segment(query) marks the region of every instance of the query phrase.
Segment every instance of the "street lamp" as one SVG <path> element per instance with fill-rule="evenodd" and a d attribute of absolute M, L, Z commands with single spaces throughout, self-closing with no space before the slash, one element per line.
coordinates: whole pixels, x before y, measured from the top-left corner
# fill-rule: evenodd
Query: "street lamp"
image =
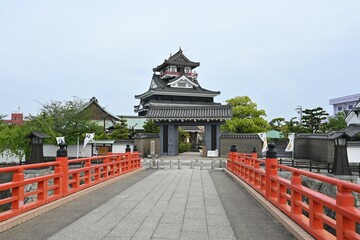
<path fill-rule="evenodd" d="M 347 151 L 347 138 L 345 137 L 340 136 L 340 137 L 334 139 L 334 145 L 335 149 L 333 166 L 332 169 L 331 173 L 337 175 L 352 175 L 351 172 L 348 160 Z"/>

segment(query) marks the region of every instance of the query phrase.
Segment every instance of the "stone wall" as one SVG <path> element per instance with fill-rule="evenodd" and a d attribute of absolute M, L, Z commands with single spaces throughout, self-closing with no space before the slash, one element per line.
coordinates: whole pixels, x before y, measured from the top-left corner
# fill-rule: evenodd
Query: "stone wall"
<path fill-rule="evenodd" d="M 47 169 L 26 170 L 24 172 L 24 178 L 27 179 L 46 175 L 53 174 L 53 170 L 46 168 Z M 0 175 L 0 184 L 2 183 L 11 182 L 12 178 L 13 172 L 7 172 L 9 173 L 4 173 Z M 25 193 L 38 190 L 37 189 L 37 183 L 33 183 L 31 184 L 27 184 L 24 189 Z M 6 190 L 4 191 L 0 191 L 0 199 L 11 197 L 11 190 Z M 32 195 L 24 198 L 24 204 L 29 203 L 37 200 L 37 195 Z M 6 204 L 0 205 L 0 212 L 9 210 L 11 206 L 11 203 Z M 49 186 L 53 184 L 53 179 L 48 182 Z M 51 191 L 47 194 L 51 195 L 53 194 L 51 189 Z"/>
<path fill-rule="evenodd" d="M 136 146 L 141 156 L 141 157 L 145 158 L 149 156 L 147 155 L 150 155 L 151 150 L 150 152 L 151 141 L 155 141 L 155 155 L 159 156 L 160 154 L 160 138 L 159 134 L 153 134 L 139 133 L 134 136 L 134 146 Z"/>
<path fill-rule="evenodd" d="M 262 157 L 261 149 L 262 147 L 262 142 L 257 133 L 223 133 L 220 137 L 220 142 L 221 148 L 220 156 L 225 157 L 223 156 L 227 156 L 231 146 L 235 144 L 237 147 L 238 152 L 247 153 L 251 153 L 254 147 L 257 149 L 258 157 Z"/>
<path fill-rule="evenodd" d="M 28 170 L 25 170 L 24 173 L 24 177 L 25 179 L 38 177 L 41 176 L 53 174 L 53 172 L 51 169 L 47 168 L 47 169 Z M 25 193 L 33 191 L 36 191 L 38 188 L 37 183 L 35 183 L 31 184 L 25 185 L 25 190 L 24 188 Z M 25 197 L 24 202 L 26 204 L 37 200 L 37 195 L 30 195 L 32 196 Z M 53 185 L 53 180 L 48 181 L 48 183 L 49 186 Z M 50 195 L 54 194 L 52 192 L 48 193 Z"/>

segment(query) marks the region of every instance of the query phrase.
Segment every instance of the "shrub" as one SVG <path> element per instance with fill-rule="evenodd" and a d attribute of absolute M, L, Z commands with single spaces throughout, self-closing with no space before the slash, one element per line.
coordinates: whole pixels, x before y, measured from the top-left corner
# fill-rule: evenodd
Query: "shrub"
<path fill-rule="evenodd" d="M 181 142 L 179 144 L 179 153 L 188 152 L 191 150 L 191 143 L 187 143 Z"/>

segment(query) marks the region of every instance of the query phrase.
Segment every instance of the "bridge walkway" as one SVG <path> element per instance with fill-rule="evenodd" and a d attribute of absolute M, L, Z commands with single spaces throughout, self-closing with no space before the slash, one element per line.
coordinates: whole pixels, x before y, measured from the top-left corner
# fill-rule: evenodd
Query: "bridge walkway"
<path fill-rule="evenodd" d="M 189 166 L 185 166 L 180 169 L 174 168 L 148 169 L 124 176 L 112 183 L 21 224 L 0 234 L 0 239 L 9 240 L 35 239 L 39 240 L 46 239 L 56 240 L 71 239 L 101 239 L 105 240 L 116 239 L 217 239 L 295 239 L 293 235 L 288 231 L 240 185 L 221 169 L 205 169 L 195 168 L 191 170 Z"/>

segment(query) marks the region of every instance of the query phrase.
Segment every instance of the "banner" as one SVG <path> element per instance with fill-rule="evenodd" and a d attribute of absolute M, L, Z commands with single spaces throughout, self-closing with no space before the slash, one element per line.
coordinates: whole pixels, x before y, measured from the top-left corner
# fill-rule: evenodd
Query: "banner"
<path fill-rule="evenodd" d="M 286 152 L 290 152 L 294 151 L 294 145 L 295 133 L 289 133 L 288 137 L 289 141 L 289 142 L 285 150 Z"/>
<path fill-rule="evenodd" d="M 263 143 L 262 152 L 265 152 L 267 149 L 267 144 L 268 146 L 267 141 L 266 133 L 265 132 L 263 133 L 258 133 L 259 136 Z"/>
<path fill-rule="evenodd" d="M 65 137 L 56 137 L 57 144 L 59 145 L 60 143 L 65 144 Z"/>
<path fill-rule="evenodd" d="M 95 140 L 94 139 L 94 134 L 96 133 L 86 133 L 84 141 L 84 145 L 83 148 L 84 150 L 89 141 Z"/>

